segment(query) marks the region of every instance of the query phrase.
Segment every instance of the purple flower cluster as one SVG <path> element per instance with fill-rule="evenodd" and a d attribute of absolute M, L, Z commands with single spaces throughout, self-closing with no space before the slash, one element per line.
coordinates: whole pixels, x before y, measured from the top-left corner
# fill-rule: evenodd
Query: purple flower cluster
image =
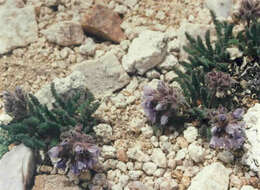
<path fill-rule="evenodd" d="M 180 112 L 181 108 L 186 105 L 186 102 L 183 95 L 181 93 L 178 88 L 173 88 L 165 84 L 164 82 L 160 81 L 158 84 L 157 89 L 152 89 L 151 87 L 145 86 L 143 90 L 144 93 L 142 106 L 146 115 L 151 121 L 153 124 L 157 122 L 161 124 L 162 125 L 166 125 L 171 117 L 176 116 L 178 112 Z"/>
<path fill-rule="evenodd" d="M 26 116 L 27 114 L 27 104 L 28 100 L 27 95 L 22 89 L 21 87 L 16 87 L 15 92 L 13 93 L 6 91 L 3 92 L 4 107 L 6 112 L 12 116 L 16 120 L 20 119 Z"/>
<path fill-rule="evenodd" d="M 256 19 L 260 18 L 260 1 L 258 0 L 242 0 L 241 3 L 241 5 L 238 13 L 234 15 L 241 19 L 247 21 L 248 25 L 251 20 L 258 20 Z"/>
<path fill-rule="evenodd" d="M 63 141 L 59 145 L 52 148 L 48 151 L 48 153 L 51 159 L 59 159 L 59 160 L 55 165 L 57 168 L 65 170 L 68 166 L 69 168 L 71 173 L 78 175 L 83 171 L 94 168 L 98 161 L 98 157 L 100 152 L 98 147 L 94 144 L 93 145 L 93 140 L 91 136 L 85 134 L 81 131 L 82 127 L 81 126 L 77 126 L 74 130 L 66 133 L 62 134 L 62 137 Z"/>
<path fill-rule="evenodd" d="M 212 124 L 213 126 L 211 131 L 212 133 L 212 137 L 210 141 L 210 146 L 213 148 L 234 149 L 238 149 L 242 147 L 244 143 L 245 139 L 244 132 L 244 124 L 241 120 L 244 113 L 243 109 L 239 108 L 234 111 L 230 113 L 227 113 L 227 112 L 222 106 L 219 110 L 212 113 Z"/>
<path fill-rule="evenodd" d="M 231 76 L 230 75 L 223 72 L 218 71 L 214 70 L 210 72 L 209 72 L 206 77 L 207 84 L 208 88 L 214 91 L 222 96 L 225 96 L 227 90 L 230 89 L 232 84 L 236 82 L 231 78 Z"/>

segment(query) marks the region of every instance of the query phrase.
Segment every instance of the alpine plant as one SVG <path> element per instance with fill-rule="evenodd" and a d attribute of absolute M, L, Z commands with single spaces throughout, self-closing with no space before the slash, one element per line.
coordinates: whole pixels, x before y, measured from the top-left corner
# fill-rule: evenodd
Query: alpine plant
<path fill-rule="evenodd" d="M 211 118 L 212 130 L 211 128 L 212 137 L 210 141 L 210 147 L 215 148 L 227 149 L 232 150 L 240 149 L 243 145 L 245 140 L 244 126 L 244 122 L 241 121 L 244 113 L 243 109 L 239 108 L 233 111 L 234 112 L 227 113 L 226 109 L 222 107 L 221 106 L 218 110 L 211 113 Z"/>
<path fill-rule="evenodd" d="M 164 82 L 160 81 L 158 84 L 157 89 L 154 89 L 148 86 L 145 86 L 143 90 L 144 95 L 143 98 L 143 102 L 142 104 L 145 114 L 153 124 L 158 123 L 163 126 L 164 126 L 168 123 L 170 119 L 175 117 L 179 115 L 180 114 L 182 110 L 187 104 L 184 97 L 179 89 L 171 87 L 165 84 Z"/>
<path fill-rule="evenodd" d="M 82 126 L 77 126 L 74 130 L 67 132 L 63 133 L 61 136 L 62 141 L 59 145 L 52 148 L 48 151 L 49 156 L 54 164 L 56 168 L 65 170 L 69 169 L 69 172 L 75 175 L 79 175 L 82 172 L 90 169 L 94 169 L 94 168 L 98 161 L 98 157 L 100 152 L 98 147 L 94 143 L 94 141 L 92 137 L 82 132 Z"/>

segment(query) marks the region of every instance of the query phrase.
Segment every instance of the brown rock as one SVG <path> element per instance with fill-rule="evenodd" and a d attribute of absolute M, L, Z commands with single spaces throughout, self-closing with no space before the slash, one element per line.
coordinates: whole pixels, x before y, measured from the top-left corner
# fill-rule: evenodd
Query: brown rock
<path fill-rule="evenodd" d="M 124 149 L 120 149 L 118 150 L 117 151 L 117 156 L 118 160 L 122 161 L 123 162 L 127 162 L 128 161 L 128 157 L 125 150 Z"/>
<path fill-rule="evenodd" d="M 32 190 L 80 190 L 80 189 L 77 185 L 73 185 L 75 184 L 69 182 L 67 178 L 63 175 L 38 175 L 37 177 L 36 175 L 34 187 L 33 186 Z"/>
<path fill-rule="evenodd" d="M 96 5 L 92 10 L 92 11 L 84 15 L 81 21 L 82 26 L 83 28 L 86 32 L 104 39 L 112 41 L 116 43 L 120 43 L 120 41 L 124 40 L 125 36 L 121 28 L 120 27 L 121 22 L 122 24 L 122 20 L 117 13 L 115 13 L 111 10 L 101 5 Z"/>

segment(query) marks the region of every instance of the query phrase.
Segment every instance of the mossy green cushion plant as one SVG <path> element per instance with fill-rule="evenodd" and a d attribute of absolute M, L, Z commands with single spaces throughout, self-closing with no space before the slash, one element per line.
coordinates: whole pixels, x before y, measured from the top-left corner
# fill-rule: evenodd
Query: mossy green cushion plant
<path fill-rule="evenodd" d="M 72 128 L 78 124 L 82 124 L 84 132 L 90 132 L 97 121 L 92 115 L 100 104 L 94 100 L 94 96 L 88 91 L 83 89 L 77 89 L 74 93 L 70 94 L 61 95 L 57 93 L 53 84 L 52 83 L 51 88 L 52 93 L 56 100 L 53 110 L 49 110 L 46 105 L 42 105 L 35 96 L 26 93 L 20 90 L 18 94 L 23 93 L 23 99 L 18 99 L 17 91 L 13 94 L 9 92 L 5 92 L 4 100 L 5 110 L 12 115 L 15 119 L 7 125 L 0 125 L 0 128 L 4 129 L 7 133 L 8 138 L 6 144 L 14 143 L 23 143 L 27 146 L 36 149 L 42 148 L 46 149 L 50 146 L 54 146 L 59 142 L 60 134 L 64 131 L 66 131 Z M 19 106 L 21 101 L 23 106 Z M 18 116 L 22 114 L 22 117 Z"/>

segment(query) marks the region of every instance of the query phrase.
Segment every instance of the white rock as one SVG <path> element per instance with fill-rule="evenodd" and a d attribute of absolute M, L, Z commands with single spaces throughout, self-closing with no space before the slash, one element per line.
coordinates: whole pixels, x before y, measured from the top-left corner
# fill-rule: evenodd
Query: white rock
<path fill-rule="evenodd" d="M 35 168 L 35 162 L 33 153 L 31 149 L 27 147 L 22 144 L 18 146 L 14 147 L 11 151 L 6 153 L 2 158 L 0 161 L 0 189 L 3 190 L 26 190 L 31 183 Z"/>
<path fill-rule="evenodd" d="M 116 149 L 112 146 L 105 145 L 102 147 L 101 156 L 106 159 L 112 158 L 115 158 L 116 156 Z"/>
<path fill-rule="evenodd" d="M 103 166 L 105 170 L 112 169 L 116 169 L 117 165 L 119 161 L 117 160 L 111 159 L 106 160 L 104 163 L 103 161 Z"/>
<path fill-rule="evenodd" d="M 159 178 L 155 181 L 155 189 L 166 190 L 176 190 L 180 189 L 178 187 L 178 185 L 174 179 L 163 177 Z"/>
<path fill-rule="evenodd" d="M 178 65 L 178 60 L 174 55 L 170 54 L 171 55 L 166 56 L 165 60 L 159 65 L 157 66 L 159 69 L 163 69 L 168 71 L 173 69 L 171 68 L 176 65 L 177 63 Z"/>
<path fill-rule="evenodd" d="M 162 20 L 165 19 L 165 15 L 166 16 L 164 12 L 160 10 L 160 12 L 159 10 L 155 16 L 155 18 L 160 19 L 158 20 Z"/>
<path fill-rule="evenodd" d="M 101 97 L 105 95 L 103 94 L 110 94 L 115 91 L 115 90 L 120 89 L 125 86 L 130 82 L 130 78 L 124 70 L 116 56 L 112 53 L 108 51 L 105 55 L 95 60 L 84 61 L 84 62 L 77 64 L 72 67 L 72 70 L 77 71 L 81 71 L 79 72 L 83 73 L 86 78 L 86 82 L 85 84 L 90 91 L 96 96 L 94 97 Z"/>
<path fill-rule="evenodd" d="M 188 148 L 189 154 L 191 158 L 194 162 L 198 163 L 203 161 L 205 157 L 205 149 L 200 146 L 197 145 L 193 143 L 191 144 L 190 144 Z"/>
<path fill-rule="evenodd" d="M 141 128 L 142 133 L 144 137 L 149 138 L 151 138 L 152 137 L 154 132 L 152 127 L 148 125 L 146 125 L 146 126 Z"/>
<path fill-rule="evenodd" d="M 148 163 L 144 163 L 143 166 L 143 171 L 148 175 L 153 175 L 157 168 L 157 165 L 152 162 L 146 162 Z"/>
<path fill-rule="evenodd" d="M 172 82 L 174 78 L 178 77 L 178 75 L 173 71 L 168 71 L 170 72 L 167 72 L 165 76 L 165 80 L 168 82 Z"/>
<path fill-rule="evenodd" d="M 129 180 L 129 176 L 125 175 L 121 175 L 119 178 L 119 184 L 123 187 L 125 187 L 127 184 Z"/>
<path fill-rule="evenodd" d="M 229 185 L 229 176 L 231 172 L 230 170 L 225 168 L 222 164 L 217 162 L 203 168 L 192 180 L 191 184 L 188 189 L 189 190 L 216 190 L 216 186 L 218 190 L 227 190 Z"/>
<path fill-rule="evenodd" d="M 146 30 L 140 34 L 138 38 L 134 39 L 128 50 L 128 54 L 124 56 L 122 60 L 122 64 L 126 72 L 132 73 L 136 71 L 136 69 L 139 74 L 143 75 L 145 72 L 154 67 L 162 62 L 166 54 L 167 49 L 166 44 L 165 36 L 163 32 L 152 31 Z"/>
<path fill-rule="evenodd" d="M 117 5 L 114 10 L 114 12 L 119 13 L 117 14 L 122 14 L 123 15 L 127 13 L 127 7 L 123 5 Z"/>
<path fill-rule="evenodd" d="M 232 0 L 206 0 L 205 5 L 206 3 L 207 8 L 208 8 L 213 11 L 215 12 L 216 16 L 222 18 L 226 18 L 231 14 L 232 10 L 233 3 Z"/>
<path fill-rule="evenodd" d="M 197 138 L 198 136 L 198 129 L 192 126 L 190 126 L 183 132 L 184 134 L 184 138 L 190 143 L 194 142 Z"/>
<path fill-rule="evenodd" d="M 100 124 L 96 126 L 93 127 L 95 128 L 93 128 L 97 136 L 102 137 L 102 139 L 105 143 L 110 142 L 110 141 L 112 137 L 112 127 L 110 125 L 106 124 Z"/>
<path fill-rule="evenodd" d="M 152 161 L 159 167 L 164 168 L 166 168 L 167 164 L 167 160 L 165 155 L 161 149 L 157 148 L 155 149 L 154 149 L 152 154 L 151 157 Z"/>
<path fill-rule="evenodd" d="M 237 47 L 233 47 L 231 48 L 227 48 L 227 50 L 230 54 L 230 59 L 233 60 L 237 59 L 238 58 L 242 57 L 243 53 L 244 52 L 241 52 Z"/>
<path fill-rule="evenodd" d="M 232 163 L 234 159 L 234 155 L 230 152 L 228 151 L 222 151 L 224 152 L 219 152 L 217 156 L 219 160 L 223 161 L 225 163 Z"/>
<path fill-rule="evenodd" d="M 244 160 L 245 164 L 249 165 L 251 169 L 252 170 L 258 172 L 260 171 L 260 148 L 259 150 L 260 144 L 260 104 L 258 103 L 259 104 L 255 104 L 255 106 L 249 109 L 248 110 L 246 114 L 244 115 L 243 120 L 245 121 L 246 127 L 245 133 L 248 140 L 248 150 L 244 157 Z"/>
<path fill-rule="evenodd" d="M 162 177 L 165 171 L 166 170 L 162 168 L 158 168 L 153 174 L 153 176 L 158 177 Z"/>
<path fill-rule="evenodd" d="M 153 69 L 154 70 L 150 70 L 146 72 L 146 77 L 150 79 L 155 79 L 153 78 L 159 79 L 160 77 L 160 73 L 157 71 Z"/>
<path fill-rule="evenodd" d="M 94 56 L 96 48 L 96 44 L 95 43 L 91 38 L 87 38 L 84 43 L 84 44 L 79 47 L 79 52 L 84 55 L 90 56 Z"/>
<path fill-rule="evenodd" d="M 1 113 L 0 116 L 0 126 L 2 124 L 6 125 L 10 122 L 12 121 L 12 117 L 5 113 Z"/>
<path fill-rule="evenodd" d="M 82 28 L 80 24 L 76 22 L 70 21 L 66 21 L 62 22 L 56 23 L 52 25 L 45 30 L 42 31 L 42 33 L 47 39 L 49 41 L 57 44 L 63 46 L 78 45 L 83 43 L 84 37 L 84 33 Z"/>
<path fill-rule="evenodd" d="M 132 8 L 137 4 L 139 0 L 118 0 L 118 1 L 131 8 Z"/>
<path fill-rule="evenodd" d="M 47 6 L 49 7 L 56 6 L 59 4 L 59 0 L 45 0 L 46 7 Z"/>
<path fill-rule="evenodd" d="M 159 143 L 158 142 L 158 138 L 156 136 L 152 136 L 150 140 L 152 144 L 154 147 L 158 147 Z"/>
<path fill-rule="evenodd" d="M 244 186 L 242 186 L 241 190 L 258 190 L 252 187 L 253 186 L 246 185 Z"/>
<path fill-rule="evenodd" d="M 87 80 L 83 74 L 77 71 L 75 71 L 65 78 L 57 79 L 56 79 L 52 82 L 55 84 L 55 88 L 58 94 L 64 94 L 68 92 L 73 89 L 85 89 Z M 55 98 L 52 95 L 50 86 L 52 85 L 48 84 L 44 86 L 40 89 L 40 90 L 36 92 L 35 96 L 37 97 L 41 104 L 46 104 L 48 108 L 52 108 L 53 106 L 51 105 L 55 102 Z"/>
<path fill-rule="evenodd" d="M 143 153 L 140 149 L 140 147 L 134 147 L 129 149 L 128 148 L 127 154 L 129 158 L 136 160 L 140 162 L 147 162 L 151 159 L 150 158 L 147 154 Z"/>
<path fill-rule="evenodd" d="M 0 33 L 0 55 L 8 52 L 18 47 L 23 47 L 31 43 L 36 41 L 38 37 L 38 29 L 36 19 L 35 10 L 33 6 L 28 6 L 24 7 L 23 1 L 19 1 L 13 2 L 13 0 L 7 0 L 4 4 L 0 4 L 0 24 L 1 28 Z"/>
<path fill-rule="evenodd" d="M 177 153 L 175 159 L 177 161 L 183 160 L 186 156 L 188 153 L 188 152 L 187 148 L 182 148 L 184 149 L 180 149 Z"/>
<path fill-rule="evenodd" d="M 131 180 L 138 180 L 141 176 L 143 173 L 143 172 L 139 170 L 135 170 L 133 171 L 129 171 L 129 173 L 128 174 Z"/>
<path fill-rule="evenodd" d="M 117 168 L 121 170 L 122 172 L 126 172 L 127 170 L 127 166 L 124 162 L 118 161 L 117 166 Z"/>
<path fill-rule="evenodd" d="M 146 190 L 147 188 L 142 182 L 138 181 L 132 181 L 134 182 L 130 182 L 128 185 L 129 189 L 132 190 Z"/>

